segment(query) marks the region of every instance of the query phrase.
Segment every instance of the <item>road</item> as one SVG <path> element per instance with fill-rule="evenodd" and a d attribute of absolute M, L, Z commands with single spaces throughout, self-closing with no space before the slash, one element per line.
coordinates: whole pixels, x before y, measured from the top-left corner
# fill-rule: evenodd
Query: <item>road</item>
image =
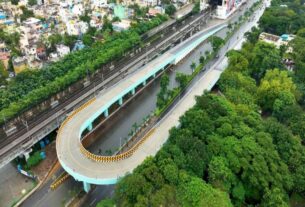
<path fill-rule="evenodd" d="M 31 196 L 30 199 L 25 202 L 22 206 L 43 206 L 42 203 L 55 203 L 67 194 L 67 192 L 57 191 L 46 193 L 42 191 L 39 190 Z M 85 203 L 92 203 L 93 207 L 97 201 L 101 199 L 99 198 L 104 198 L 103 193 L 107 188 L 108 190 L 108 186 L 97 186 L 94 192 L 89 193 L 88 197 L 88 201 Z M 67 183 L 63 184 L 60 188 L 64 188 L 69 189 L 73 187 L 77 182 L 73 182 L 73 184 Z M 237 19 L 241 12 L 239 12 L 239 14 L 234 18 Z M 189 62 L 186 66 L 189 68 Z M 98 200 L 95 196 L 99 196 Z M 212 20 L 217 22 L 219 20 Z M 215 22 L 211 22 L 212 25 Z M 46 186 L 47 189 L 50 186 Z M 36 197 L 33 200 L 32 197 Z M 190 60 L 186 60 L 184 61 L 188 61 Z"/>

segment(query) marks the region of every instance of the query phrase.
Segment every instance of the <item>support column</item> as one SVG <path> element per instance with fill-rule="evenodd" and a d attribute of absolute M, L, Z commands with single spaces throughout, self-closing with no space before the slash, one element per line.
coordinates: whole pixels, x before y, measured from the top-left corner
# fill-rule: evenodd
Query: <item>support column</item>
<path fill-rule="evenodd" d="M 120 107 L 123 103 L 123 98 L 121 97 L 118 102 L 119 102 Z"/>
<path fill-rule="evenodd" d="M 109 112 L 107 108 L 104 112 L 104 116 L 107 117 L 109 116 Z"/>
<path fill-rule="evenodd" d="M 28 158 L 29 160 L 30 154 L 29 156 L 30 152 L 26 152 L 23 154 L 24 156 L 27 163 Z"/>
<path fill-rule="evenodd" d="M 91 190 L 91 186 L 90 183 L 83 182 L 83 187 L 85 192 L 87 193 Z"/>
<path fill-rule="evenodd" d="M 90 131 L 93 129 L 93 125 L 94 124 L 90 123 L 87 128 L 89 132 Z"/>
<path fill-rule="evenodd" d="M 132 95 L 136 94 L 135 93 L 135 88 L 131 90 Z"/>
<path fill-rule="evenodd" d="M 156 77 L 156 73 L 154 73 L 153 76 L 154 79 Z"/>
<path fill-rule="evenodd" d="M 146 80 L 144 81 L 143 82 L 143 86 L 147 85 L 146 84 Z"/>

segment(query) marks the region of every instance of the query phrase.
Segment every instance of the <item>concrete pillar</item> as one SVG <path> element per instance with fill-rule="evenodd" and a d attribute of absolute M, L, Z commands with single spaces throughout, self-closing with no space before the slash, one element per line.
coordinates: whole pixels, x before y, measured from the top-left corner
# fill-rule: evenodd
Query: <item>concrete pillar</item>
<path fill-rule="evenodd" d="M 120 107 L 123 103 L 123 98 L 120 98 L 119 101 L 118 100 Z"/>
<path fill-rule="evenodd" d="M 85 192 L 88 193 L 90 191 L 91 187 L 90 183 L 83 182 L 83 187 Z"/>
<path fill-rule="evenodd" d="M 135 88 L 131 90 L 132 95 L 136 94 L 135 93 Z"/>
<path fill-rule="evenodd" d="M 93 124 L 91 122 L 87 127 L 88 131 L 91 131 L 93 128 Z"/>
<path fill-rule="evenodd" d="M 109 116 L 109 112 L 107 108 L 104 112 L 104 116 L 107 117 Z"/>
<path fill-rule="evenodd" d="M 157 77 L 156 76 L 155 72 L 153 75 L 153 78 Z"/>
<path fill-rule="evenodd" d="M 29 156 L 30 152 L 26 152 L 22 155 L 24 155 L 26 161 L 29 159 L 30 155 Z"/>
<path fill-rule="evenodd" d="M 143 81 L 143 86 L 147 85 L 146 84 L 146 80 Z"/>

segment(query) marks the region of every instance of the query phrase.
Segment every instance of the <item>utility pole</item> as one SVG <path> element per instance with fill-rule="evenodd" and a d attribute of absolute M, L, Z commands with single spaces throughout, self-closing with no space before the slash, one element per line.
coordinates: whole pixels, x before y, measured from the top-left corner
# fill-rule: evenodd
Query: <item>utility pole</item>
<path fill-rule="evenodd" d="M 27 121 L 22 119 L 21 120 L 23 125 L 26 127 L 27 131 L 29 131 L 29 127 Z"/>

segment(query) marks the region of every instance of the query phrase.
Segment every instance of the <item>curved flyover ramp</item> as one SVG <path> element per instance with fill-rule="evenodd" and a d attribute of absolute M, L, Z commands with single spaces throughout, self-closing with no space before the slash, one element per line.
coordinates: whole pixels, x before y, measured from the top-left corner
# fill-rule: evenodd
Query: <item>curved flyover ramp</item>
<path fill-rule="evenodd" d="M 57 156 L 63 168 L 78 181 L 84 182 L 84 187 L 87 192 L 90 188 L 90 184 L 115 184 L 119 178 L 130 172 L 136 167 L 148 156 L 155 155 L 167 138 L 166 136 L 155 135 L 152 129 L 143 139 L 127 152 L 116 156 L 98 156 L 90 153 L 83 147 L 80 140 L 82 132 L 86 129 L 91 130 L 93 121 L 103 113 L 106 118 L 108 115 L 108 110 L 111 105 L 115 103 L 122 105 L 123 97 L 128 94 L 134 94 L 136 87 L 142 84 L 146 84 L 147 79 L 153 77 L 168 64 L 175 64 L 184 57 L 201 43 L 216 32 L 226 27 L 226 24 L 220 24 L 200 32 L 170 50 L 152 61 L 125 78 L 96 98 L 94 98 L 73 112 L 63 123 L 58 131 L 56 143 Z"/>

